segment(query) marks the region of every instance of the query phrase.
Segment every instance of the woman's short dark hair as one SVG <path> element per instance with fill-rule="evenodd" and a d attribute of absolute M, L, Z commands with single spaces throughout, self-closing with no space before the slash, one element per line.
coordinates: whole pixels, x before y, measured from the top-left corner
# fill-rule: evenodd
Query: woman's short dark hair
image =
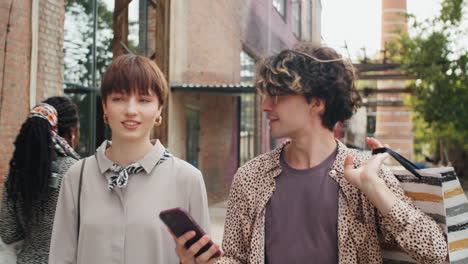
<path fill-rule="evenodd" d="M 308 43 L 304 43 L 293 49 L 284 50 L 277 54 L 267 58 L 259 63 L 258 68 L 256 84 L 257 90 L 261 93 L 273 96 L 287 94 L 294 94 L 303 95 L 309 103 L 315 98 L 325 101 L 325 110 L 321 117 L 323 125 L 331 131 L 337 122 L 342 122 L 350 118 L 359 106 L 361 102 L 361 98 L 354 84 L 355 80 L 354 70 L 352 65 L 349 61 L 344 60 L 333 48 L 317 46 Z"/>
<path fill-rule="evenodd" d="M 101 85 L 101 96 L 104 103 L 110 93 L 117 93 L 130 94 L 135 93 L 141 95 L 147 95 L 151 89 L 158 97 L 160 105 L 164 105 L 166 99 L 169 92 L 167 82 L 164 75 L 155 62 L 146 57 L 132 54 L 126 54 L 117 58 L 110 64 L 103 77 Z"/>

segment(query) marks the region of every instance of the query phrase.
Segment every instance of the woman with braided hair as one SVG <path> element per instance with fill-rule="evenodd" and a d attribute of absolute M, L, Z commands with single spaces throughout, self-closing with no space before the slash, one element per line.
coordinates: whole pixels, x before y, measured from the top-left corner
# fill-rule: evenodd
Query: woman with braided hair
<path fill-rule="evenodd" d="M 18 256 L 17 263 L 47 263 L 53 220 L 62 177 L 68 169 L 72 165 L 79 159 L 79 155 L 72 149 L 79 143 L 79 119 L 77 106 L 67 97 L 56 96 L 49 98 L 33 108 L 20 130 L 14 143 L 15 149 L 10 162 L 10 168 L 4 186 L 0 216 L 0 236 L 5 243 L 10 244 L 24 239 L 23 247 Z"/>

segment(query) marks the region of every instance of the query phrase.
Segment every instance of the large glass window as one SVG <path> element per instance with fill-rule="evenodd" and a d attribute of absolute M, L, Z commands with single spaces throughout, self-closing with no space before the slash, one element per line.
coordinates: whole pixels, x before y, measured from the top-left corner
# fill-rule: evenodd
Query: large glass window
<path fill-rule="evenodd" d="M 301 36 L 301 1 L 295 1 L 293 2 L 292 3 L 293 21 L 293 31 L 296 36 L 296 37 L 300 38 Z"/>
<path fill-rule="evenodd" d="M 273 0 L 273 7 L 283 16 L 285 16 L 286 6 L 286 0 Z"/>
<path fill-rule="evenodd" d="M 114 17 L 115 0 L 67 0 L 65 6 L 64 39 L 64 85 L 65 93 L 79 106 L 80 112 L 81 133 L 80 142 L 77 151 L 82 155 L 89 155 L 95 152 L 96 146 L 105 138 L 109 138 L 109 132 L 102 122 L 102 112 L 99 94 L 100 82 L 105 71 L 111 62 L 113 57 Z M 140 47 L 139 43 L 146 43 L 146 27 L 140 32 L 140 26 L 147 22 L 139 17 L 147 11 L 141 7 L 146 7 L 146 0 L 132 0 L 128 6 L 128 43 L 120 43 L 128 53 L 145 54 Z M 143 37 L 145 41 L 140 41 Z"/>
<path fill-rule="evenodd" d="M 316 24 L 317 23 L 314 27 L 317 32 L 316 36 L 318 36 L 314 38 L 317 38 L 321 39 L 321 19 L 322 5 L 321 0 L 316 0 L 315 11 L 315 16 L 314 20 Z M 316 40 L 314 41 L 318 41 L 320 40 Z"/>
<path fill-rule="evenodd" d="M 255 114 L 255 96 L 250 94 L 248 95 L 241 95 L 239 101 L 240 120 L 239 131 L 239 165 L 241 166 L 254 157 L 255 153 Z M 246 85 L 253 85 L 254 69 L 255 60 L 247 53 L 242 50 L 240 54 L 241 70 L 240 74 L 241 78 L 241 84 Z"/>
<path fill-rule="evenodd" d="M 113 6 L 103 2 L 97 1 L 97 21 L 96 34 L 94 28 L 93 1 L 80 1 L 67 1 L 66 5 L 64 35 L 64 78 L 66 83 L 79 84 L 83 86 L 89 87 L 93 86 L 93 63 L 96 62 L 95 82 L 99 83 L 103 73 L 112 60 L 113 17 Z M 94 57 L 93 49 L 97 49 Z"/>
<path fill-rule="evenodd" d="M 312 31 L 313 27 L 312 14 L 313 10 L 312 5 L 312 0 L 306 0 L 304 3 L 304 9 L 305 23 L 303 31 L 303 35 L 302 39 L 304 40 L 311 41 L 312 39 Z"/>
<path fill-rule="evenodd" d="M 65 10 L 64 35 L 64 85 L 65 91 L 79 107 L 80 111 L 80 133 L 81 131 L 80 143 L 77 150 L 81 155 L 89 155 L 94 151 L 96 143 L 96 120 L 98 88 L 98 84 L 106 67 L 109 65 L 112 59 L 113 17 L 113 13 L 106 3 L 99 1 L 73 0 L 75 1 L 66 1 Z"/>
<path fill-rule="evenodd" d="M 129 6 L 128 21 L 129 19 L 128 25 L 129 33 L 128 38 L 129 46 L 133 48 L 132 52 L 138 54 L 139 52 L 138 48 L 140 40 L 139 28 L 139 2 L 138 0 L 134 0 L 130 2 Z"/>
<path fill-rule="evenodd" d="M 367 109 L 367 118 L 366 127 L 367 137 L 374 137 L 376 130 L 376 116 L 377 110 L 376 106 L 368 106 Z"/>
<path fill-rule="evenodd" d="M 253 58 L 247 53 L 243 51 L 242 50 L 240 54 L 241 70 L 240 76 L 241 78 L 241 84 L 246 85 L 251 85 L 253 84 L 254 72 L 254 68 L 255 62 Z"/>
<path fill-rule="evenodd" d="M 199 110 L 191 108 L 186 108 L 186 161 L 198 168 L 199 167 L 198 160 L 200 150 L 199 141 L 199 133 L 200 129 L 199 122 Z"/>

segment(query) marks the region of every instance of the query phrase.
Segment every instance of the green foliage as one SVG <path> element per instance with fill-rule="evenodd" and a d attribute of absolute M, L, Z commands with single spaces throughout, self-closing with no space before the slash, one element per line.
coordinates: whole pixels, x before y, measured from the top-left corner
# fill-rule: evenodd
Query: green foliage
<path fill-rule="evenodd" d="M 437 152 L 432 143 L 436 141 L 431 130 L 431 129 L 423 119 L 418 113 L 413 113 L 412 120 L 413 129 L 414 135 L 414 161 L 424 161 L 425 157 L 423 155 L 434 156 L 430 154 Z"/>
<path fill-rule="evenodd" d="M 436 17 L 422 21 L 417 21 L 413 16 L 409 15 L 410 27 L 410 34 L 401 31 L 398 40 L 388 45 L 393 57 L 394 62 L 400 63 L 404 72 L 412 76 L 416 77 L 416 81 L 410 83 L 409 87 L 413 92 L 410 104 L 416 113 L 416 123 L 420 126 L 416 129 L 425 129 L 426 133 L 415 132 L 417 139 L 425 142 L 432 141 L 433 145 L 442 143 L 448 152 L 454 149 L 468 151 L 468 105 L 468 89 L 467 70 L 468 54 L 465 46 L 461 46 L 459 41 L 465 37 L 466 33 L 462 25 L 465 6 L 463 0 L 443 0 L 440 14 Z"/>
<path fill-rule="evenodd" d="M 444 22 L 448 22 L 454 25 L 456 25 L 460 23 L 462 18 L 463 18 L 463 0 L 453 0 L 449 1 L 446 1 L 442 2 L 442 7 L 440 15 L 438 19 Z"/>

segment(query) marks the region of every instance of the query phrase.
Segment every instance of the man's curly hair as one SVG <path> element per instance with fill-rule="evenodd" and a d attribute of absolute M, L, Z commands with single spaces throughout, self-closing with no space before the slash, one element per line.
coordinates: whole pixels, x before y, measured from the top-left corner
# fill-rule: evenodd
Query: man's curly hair
<path fill-rule="evenodd" d="M 342 122 L 350 118 L 361 104 L 361 98 L 354 84 L 355 78 L 353 66 L 350 62 L 344 59 L 333 48 L 316 46 L 306 43 L 291 49 L 284 50 L 277 54 L 267 58 L 258 64 L 256 86 L 259 93 L 275 96 L 289 94 L 294 94 L 303 95 L 309 104 L 314 97 L 325 102 L 325 110 L 322 116 L 322 121 L 323 125 L 332 131 L 337 122 Z"/>

